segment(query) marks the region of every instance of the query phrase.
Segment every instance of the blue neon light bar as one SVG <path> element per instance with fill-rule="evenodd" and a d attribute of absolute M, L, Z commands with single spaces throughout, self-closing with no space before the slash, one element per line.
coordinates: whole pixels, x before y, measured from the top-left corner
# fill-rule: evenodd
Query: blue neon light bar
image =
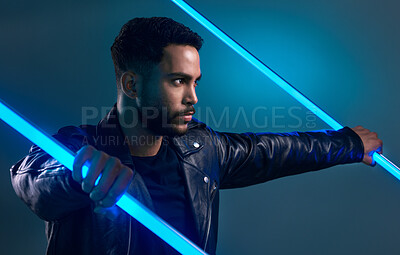
<path fill-rule="evenodd" d="M 294 87 L 275 72 L 229 36 L 183 0 L 170 0 L 202 25 L 231 48 L 279 86 L 293 97 L 299 102 L 306 107 L 331 127 L 336 130 L 343 128 L 344 127 L 335 120 Z M 373 155 L 374 160 L 398 179 L 400 180 L 400 168 L 398 167 L 384 156 L 375 152 Z"/>
<path fill-rule="evenodd" d="M 144 206 L 132 196 L 127 193 L 126 192 L 116 204 L 122 209 L 166 242 L 175 249 L 182 254 L 206 254 L 205 252 L 150 210 Z M 47 135 L 37 127 L 28 122 L 27 120 L 19 115 L 0 100 L 0 119 L 5 122 L 24 136 L 37 145 L 62 164 L 69 169 L 73 169 L 73 164 L 75 156 L 73 152 L 53 138 Z M 83 176 L 86 176 L 88 170 L 87 166 L 83 166 Z"/>

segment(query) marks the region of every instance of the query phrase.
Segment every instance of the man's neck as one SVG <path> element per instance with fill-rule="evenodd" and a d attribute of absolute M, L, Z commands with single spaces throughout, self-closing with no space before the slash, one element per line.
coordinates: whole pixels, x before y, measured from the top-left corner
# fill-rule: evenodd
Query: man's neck
<path fill-rule="evenodd" d="M 150 134 L 140 134 L 136 133 L 132 134 L 131 129 L 125 131 L 123 128 L 124 135 L 125 133 L 125 138 L 127 139 L 130 150 L 131 155 L 133 156 L 146 157 L 153 156 L 157 154 L 161 146 L 162 142 L 162 136 L 157 136 Z"/>
<path fill-rule="evenodd" d="M 122 109 L 123 106 L 117 104 L 118 114 L 118 120 L 120 124 L 122 131 L 129 146 L 131 155 L 135 156 L 144 157 L 153 156 L 157 154 L 161 146 L 163 137 L 155 134 L 149 129 L 144 127 L 139 119 L 130 111 L 124 114 Z M 137 123 L 134 126 L 130 125 L 132 123 Z"/>

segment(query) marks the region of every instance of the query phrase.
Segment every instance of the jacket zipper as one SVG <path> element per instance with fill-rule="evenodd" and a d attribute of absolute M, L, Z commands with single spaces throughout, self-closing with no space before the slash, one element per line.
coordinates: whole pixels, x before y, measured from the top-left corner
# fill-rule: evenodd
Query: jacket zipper
<path fill-rule="evenodd" d="M 216 193 L 216 191 L 217 185 L 215 180 L 213 183 L 211 194 L 210 197 L 210 203 L 208 205 L 208 216 L 207 214 L 208 220 L 208 224 L 206 234 L 205 243 L 203 249 L 205 251 L 207 246 L 210 232 L 211 222 L 211 212 L 213 200 Z"/>

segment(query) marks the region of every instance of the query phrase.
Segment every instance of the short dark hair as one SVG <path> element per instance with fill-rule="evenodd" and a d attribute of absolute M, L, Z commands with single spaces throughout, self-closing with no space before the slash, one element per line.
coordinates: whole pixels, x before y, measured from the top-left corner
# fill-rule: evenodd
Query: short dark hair
<path fill-rule="evenodd" d="M 163 49 L 170 44 L 184 45 L 188 45 L 192 46 L 198 50 L 202 47 L 203 39 L 189 28 L 182 24 L 177 22 L 170 18 L 164 17 L 154 17 L 150 18 L 134 18 L 123 25 L 119 34 L 111 47 L 111 52 L 117 80 L 118 80 L 123 73 L 131 68 L 141 75 L 146 76 L 154 65 L 160 64 L 163 54 Z"/>

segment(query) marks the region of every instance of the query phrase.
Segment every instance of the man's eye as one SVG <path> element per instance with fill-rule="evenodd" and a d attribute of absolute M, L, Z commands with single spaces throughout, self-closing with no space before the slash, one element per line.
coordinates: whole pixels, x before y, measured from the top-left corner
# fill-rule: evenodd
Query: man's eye
<path fill-rule="evenodd" d="M 173 81 L 177 84 L 183 84 L 184 83 L 184 79 L 180 78 L 176 79 Z"/>

